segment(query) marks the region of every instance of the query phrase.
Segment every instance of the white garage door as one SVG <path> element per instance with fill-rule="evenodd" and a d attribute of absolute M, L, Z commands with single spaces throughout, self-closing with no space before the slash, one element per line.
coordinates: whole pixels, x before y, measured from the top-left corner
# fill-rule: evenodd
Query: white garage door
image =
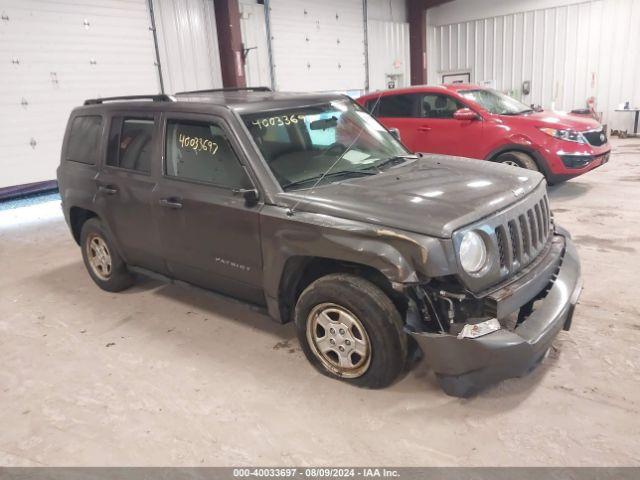
<path fill-rule="evenodd" d="M 54 179 L 67 118 L 72 108 L 82 103 L 86 98 L 127 94 L 156 93 L 160 90 L 147 0 L 0 0 L 0 188 L 4 187 Z"/>
<path fill-rule="evenodd" d="M 276 88 L 283 91 L 361 90 L 365 88 L 365 62 L 363 0 L 325 0 L 321 1 L 301 0 L 273 0 L 269 3 L 272 38 L 272 49 Z"/>

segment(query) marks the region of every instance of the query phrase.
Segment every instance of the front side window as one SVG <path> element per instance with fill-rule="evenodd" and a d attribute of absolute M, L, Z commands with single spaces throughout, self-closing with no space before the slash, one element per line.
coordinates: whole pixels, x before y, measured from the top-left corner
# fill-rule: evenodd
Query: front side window
<path fill-rule="evenodd" d="M 72 122 L 67 145 L 67 149 L 66 160 L 88 164 L 95 165 L 98 154 L 99 143 L 102 132 L 102 116 L 76 116 Z"/>
<path fill-rule="evenodd" d="M 453 118 L 453 114 L 459 109 L 464 107 L 454 99 L 448 95 L 427 93 L 423 95 L 421 104 L 422 110 L 422 117 L 426 118 L 443 119 L 449 119 Z"/>
<path fill-rule="evenodd" d="M 408 152 L 395 138 L 368 113 L 352 101 L 344 99 L 318 105 L 243 115 L 243 120 L 267 164 L 284 190 L 309 188 L 316 182 L 328 183 L 358 176 L 377 174 L 391 161 L 403 161 Z"/>
<path fill-rule="evenodd" d="M 462 96 L 481 105 L 484 109 L 493 114 L 506 115 L 518 115 L 533 112 L 531 108 L 515 99 L 492 89 L 477 89 L 475 90 L 465 90 L 457 92 Z"/>
<path fill-rule="evenodd" d="M 214 123 L 182 120 L 168 120 L 166 136 L 166 175 L 172 177 L 199 182 L 203 182 L 230 189 L 250 187 L 250 183 L 246 174 L 230 144 L 225 131 L 219 126 Z"/>
<path fill-rule="evenodd" d="M 151 165 L 152 144 L 154 129 L 154 120 L 150 119 L 114 117 L 111 124 L 107 157 L 107 165 L 145 173 L 149 173 Z"/>

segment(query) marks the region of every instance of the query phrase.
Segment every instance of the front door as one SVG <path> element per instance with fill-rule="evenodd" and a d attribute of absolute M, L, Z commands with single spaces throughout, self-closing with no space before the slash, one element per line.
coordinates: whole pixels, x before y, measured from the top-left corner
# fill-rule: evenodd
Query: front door
<path fill-rule="evenodd" d="M 164 263 L 152 213 L 154 189 L 156 188 L 160 164 L 160 153 L 155 140 L 159 134 L 159 116 L 146 112 L 134 113 L 128 112 L 121 115 L 115 113 L 110 119 L 106 159 L 95 179 L 97 186 L 95 201 L 102 216 L 113 235 L 116 244 L 128 264 L 164 273 Z"/>
<path fill-rule="evenodd" d="M 483 123 L 480 119 L 476 120 L 459 120 L 454 118 L 454 113 L 465 106 L 450 95 L 439 93 L 421 93 L 419 118 L 415 120 L 416 128 L 423 136 L 429 148 L 428 152 L 472 158 L 480 158 Z"/>
<path fill-rule="evenodd" d="M 172 277 L 203 287 L 259 304 L 265 303 L 262 291 L 262 263 L 260 233 L 260 204 L 249 205 L 238 191 L 254 187 L 238 156 L 239 149 L 229 126 L 220 118 L 207 115 L 168 114 L 164 121 L 164 160 L 162 176 L 155 197 L 154 207 L 159 226 L 159 234 L 167 267 Z"/>

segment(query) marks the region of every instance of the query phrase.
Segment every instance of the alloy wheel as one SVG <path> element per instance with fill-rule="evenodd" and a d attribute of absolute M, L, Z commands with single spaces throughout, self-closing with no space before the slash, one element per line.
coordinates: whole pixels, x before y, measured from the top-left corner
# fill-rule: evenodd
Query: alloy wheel
<path fill-rule="evenodd" d="M 93 273 L 101 280 L 106 281 L 111 277 L 112 269 L 112 258 L 108 246 L 103 238 L 95 234 L 93 234 L 87 239 L 86 248 L 87 257 Z"/>
<path fill-rule="evenodd" d="M 307 318 L 307 340 L 313 353 L 327 369 L 338 376 L 349 378 L 356 378 L 362 376 L 368 369 L 371 359 L 371 343 L 364 327 L 360 320 L 352 313 L 343 307 L 332 303 L 323 303 L 314 307 Z"/>

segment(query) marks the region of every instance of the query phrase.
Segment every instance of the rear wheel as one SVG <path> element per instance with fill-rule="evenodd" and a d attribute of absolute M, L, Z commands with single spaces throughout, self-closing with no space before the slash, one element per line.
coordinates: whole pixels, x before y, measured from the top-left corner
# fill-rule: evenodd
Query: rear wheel
<path fill-rule="evenodd" d="M 407 360 L 407 337 L 402 328 L 402 321 L 399 313 L 387 295 L 375 285 L 364 279 L 350 274 L 331 274 L 317 280 L 307 287 L 299 297 L 295 310 L 295 319 L 297 334 L 303 350 L 308 359 L 321 373 L 362 387 L 373 388 L 383 388 L 394 382 L 403 371 Z"/>
<path fill-rule="evenodd" d="M 508 165 L 514 166 L 531 170 L 536 171 L 540 171 L 534 159 L 529 155 L 523 152 L 512 151 L 500 154 L 495 160 L 496 162 Z"/>
<path fill-rule="evenodd" d="M 81 244 L 83 259 L 86 267 L 93 280 L 101 289 L 112 292 L 118 292 L 130 287 L 133 283 L 133 275 L 128 271 L 124 262 L 115 249 L 109 235 L 100 220 L 92 217 L 83 224 L 81 232 Z"/>

